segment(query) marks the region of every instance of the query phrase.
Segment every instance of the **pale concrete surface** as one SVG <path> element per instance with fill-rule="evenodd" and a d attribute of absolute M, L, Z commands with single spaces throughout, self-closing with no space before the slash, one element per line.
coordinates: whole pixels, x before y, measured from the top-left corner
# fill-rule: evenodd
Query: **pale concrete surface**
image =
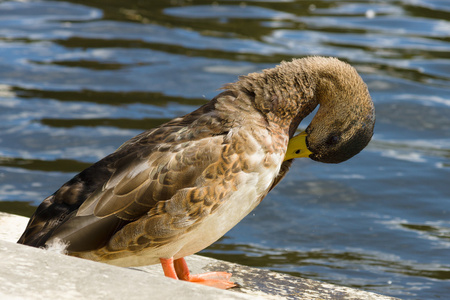
<path fill-rule="evenodd" d="M 249 267 L 194 255 L 186 259 L 193 274 L 208 271 L 228 271 L 233 273 L 232 280 L 239 283 L 241 287 L 226 291 L 171 279 L 164 277 L 160 266 L 156 265 L 134 268 L 122 268 L 71 257 L 41 249 L 15 244 L 29 219 L 23 217 L 0 213 L 0 299 L 154 299 L 343 299 L 366 299 L 381 300 L 393 298 L 353 289 Z"/>

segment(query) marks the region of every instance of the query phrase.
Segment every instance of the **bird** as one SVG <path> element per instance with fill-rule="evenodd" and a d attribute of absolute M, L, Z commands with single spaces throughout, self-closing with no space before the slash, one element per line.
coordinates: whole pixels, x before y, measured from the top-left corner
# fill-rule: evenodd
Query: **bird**
<path fill-rule="evenodd" d="M 255 208 L 262 200 L 285 176 L 295 158 L 306 158 L 325 163 L 341 163 L 359 153 L 372 139 L 375 121 L 375 109 L 366 84 L 352 66 L 336 58 L 312 56 L 281 63 L 275 67 L 239 77 L 237 81 L 225 85 L 216 97 L 192 112 L 135 136 L 123 144 L 118 149 L 79 173 L 41 203 L 32 216 L 18 243 L 36 247 L 47 248 L 63 245 L 64 254 L 124 267 L 161 264 L 165 276 L 224 289 L 236 286 L 228 272 L 213 272 L 202 274 L 191 274 L 184 258 L 202 250 L 218 240 Z M 304 131 L 295 135 L 302 120 L 317 108 L 317 112 Z"/>

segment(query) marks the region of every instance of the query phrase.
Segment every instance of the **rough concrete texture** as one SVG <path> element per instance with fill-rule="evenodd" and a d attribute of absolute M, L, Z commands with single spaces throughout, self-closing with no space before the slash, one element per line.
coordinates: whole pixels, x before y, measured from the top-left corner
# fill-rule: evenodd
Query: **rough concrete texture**
<path fill-rule="evenodd" d="M 164 277 L 160 266 L 156 265 L 134 268 L 122 268 L 67 256 L 61 254 L 16 244 L 14 243 L 19 237 L 29 219 L 23 217 L 0 213 L 0 299 L 159 299 L 356 299 L 395 299 L 393 298 L 353 289 L 249 267 L 194 255 L 186 259 L 193 274 L 210 271 L 227 271 L 233 273 L 232 280 L 239 283 L 241 287 L 226 291 L 181 281 L 174 280 Z"/>

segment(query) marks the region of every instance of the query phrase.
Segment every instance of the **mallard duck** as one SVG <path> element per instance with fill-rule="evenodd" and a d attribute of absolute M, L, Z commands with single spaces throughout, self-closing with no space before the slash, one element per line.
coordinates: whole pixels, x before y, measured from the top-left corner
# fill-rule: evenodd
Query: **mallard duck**
<path fill-rule="evenodd" d="M 137 266 L 161 263 L 165 276 L 222 288 L 229 288 L 235 285 L 230 279 L 231 273 L 217 272 L 194 275 L 190 274 L 184 258 L 209 246 L 221 237 L 257 206 L 286 174 L 294 158 L 307 157 L 320 162 L 337 163 L 347 160 L 362 150 L 372 138 L 375 119 L 374 107 L 366 85 L 353 67 L 334 58 L 309 57 L 282 63 L 274 68 L 240 77 L 238 81 L 225 86 L 223 91 L 212 100 L 191 113 L 144 132 L 126 142 L 114 152 L 81 172 L 44 200 L 31 218 L 18 243 L 39 247 L 46 247 L 63 242 L 67 254 L 78 257 L 120 266 Z M 319 104 L 319 109 L 305 131 L 294 137 L 296 130 L 303 118 L 312 112 Z"/>

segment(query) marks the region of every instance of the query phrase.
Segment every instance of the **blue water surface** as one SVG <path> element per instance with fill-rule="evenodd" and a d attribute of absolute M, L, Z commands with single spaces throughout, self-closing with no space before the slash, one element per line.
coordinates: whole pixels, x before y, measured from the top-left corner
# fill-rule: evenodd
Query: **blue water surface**
<path fill-rule="evenodd" d="M 242 75 L 277 65 L 280 61 L 310 55 L 335 56 L 355 66 L 367 84 L 376 106 L 377 122 L 373 140 L 363 152 L 347 162 L 337 165 L 322 164 L 305 159 L 297 160 L 288 175 L 247 218 L 201 254 L 226 260 L 407 299 L 447 299 L 450 289 L 450 1 L 439 0 L 329 1 L 118 1 L 32 1 L 0 1 L 0 210 L 27 215 L 46 197 L 81 170 L 113 151 L 125 141 L 137 134 L 195 109 L 216 95 L 220 87 Z M 307 127 L 311 117 L 299 126 Z"/>

